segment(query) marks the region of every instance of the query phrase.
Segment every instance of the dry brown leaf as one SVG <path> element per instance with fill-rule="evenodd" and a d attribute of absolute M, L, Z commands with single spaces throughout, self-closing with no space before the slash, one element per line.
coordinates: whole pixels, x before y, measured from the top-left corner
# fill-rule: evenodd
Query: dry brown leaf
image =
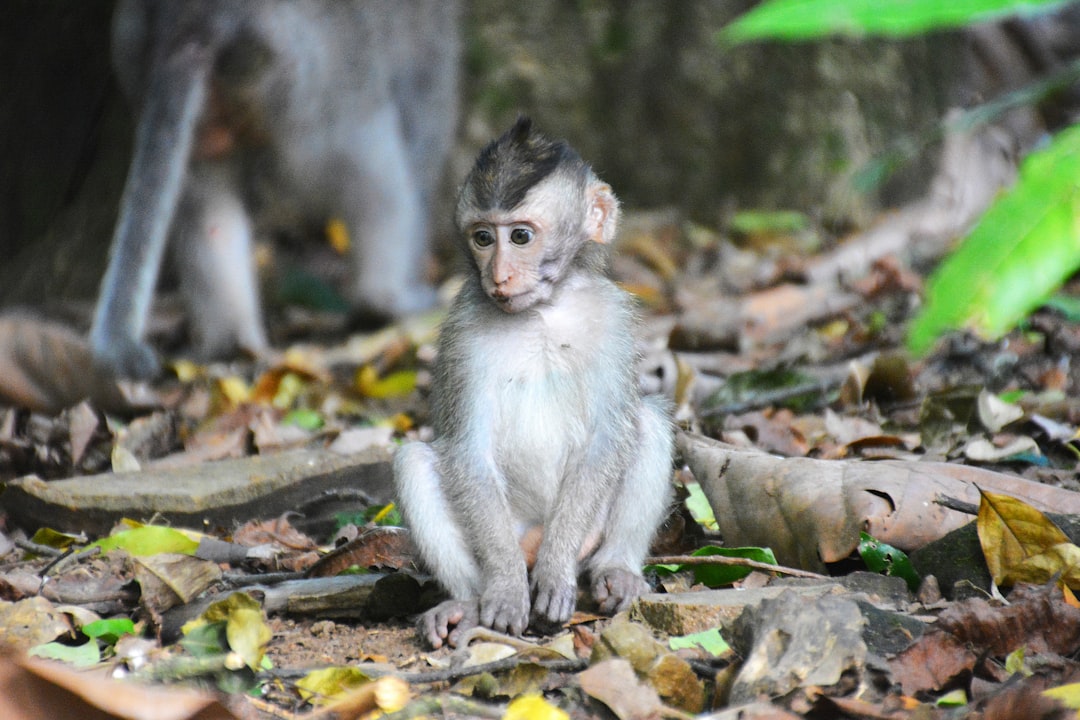
<path fill-rule="evenodd" d="M 365 568 L 378 567 L 400 569 L 413 561 L 415 554 L 407 529 L 393 527 L 374 527 L 366 530 L 357 537 L 321 558 L 308 571 L 308 577 L 332 577 L 353 566 Z"/>
<path fill-rule="evenodd" d="M 0 317 L 0 398 L 15 405 L 41 412 L 54 413 L 88 398 L 98 407 L 110 412 L 128 413 L 134 408 L 130 399 L 110 374 L 95 367 L 86 340 L 67 326 L 20 313 L 11 313 Z"/>
<path fill-rule="evenodd" d="M 889 661 L 890 669 L 906 694 L 940 689 L 961 673 L 973 668 L 978 659 L 986 656 L 1002 658 L 1017 648 L 1024 647 L 1030 654 L 1051 654 L 1070 656 L 1080 649 L 1080 610 L 1066 602 L 1060 589 L 1053 585 L 1039 586 L 1024 585 L 1015 589 L 1009 596 L 1010 605 L 995 608 L 982 598 L 965 600 L 944 611 L 935 625 L 911 646 Z"/>
<path fill-rule="evenodd" d="M 234 720 L 235 716 L 225 708 L 210 694 L 191 690 L 141 686 L 135 683 L 109 679 L 104 671 L 77 672 L 59 663 L 0 656 L 0 716 L 7 720 L 54 720 L 58 718 L 78 718 L 86 720 L 130 719 L 149 720 Z"/>
<path fill-rule="evenodd" d="M 942 495 L 975 504 L 979 501 L 978 486 L 1021 498 L 1038 508 L 1061 513 L 1080 513 L 1080 494 L 979 468 L 954 464 L 894 460 L 873 462 L 783 458 L 731 446 L 696 435 L 681 433 L 678 440 L 681 453 L 712 504 L 721 534 L 728 545 L 771 547 L 779 563 L 824 573 L 826 564 L 847 558 L 857 547 L 860 531 L 866 531 L 878 539 L 906 551 L 914 550 L 971 521 L 971 517 L 935 502 Z"/>
<path fill-rule="evenodd" d="M 583 691 L 606 706 L 621 720 L 643 720 L 662 717 L 667 714 L 667 710 L 661 702 L 657 693 L 654 689 L 640 681 L 629 661 L 621 658 L 616 658 L 596 663 L 578 675 L 578 680 Z"/>

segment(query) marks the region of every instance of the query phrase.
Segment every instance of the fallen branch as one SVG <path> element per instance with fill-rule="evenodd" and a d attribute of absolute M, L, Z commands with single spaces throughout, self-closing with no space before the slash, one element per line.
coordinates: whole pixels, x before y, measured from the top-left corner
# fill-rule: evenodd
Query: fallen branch
<path fill-rule="evenodd" d="M 828 579 L 828 576 L 809 571 L 756 561 L 751 559 L 716 555 L 706 556 L 695 556 L 679 555 L 677 556 L 658 556 L 647 558 L 646 563 L 650 565 L 666 565 L 670 564 L 693 565 L 722 565 L 743 566 L 765 571 L 806 578 L 821 579 Z"/>

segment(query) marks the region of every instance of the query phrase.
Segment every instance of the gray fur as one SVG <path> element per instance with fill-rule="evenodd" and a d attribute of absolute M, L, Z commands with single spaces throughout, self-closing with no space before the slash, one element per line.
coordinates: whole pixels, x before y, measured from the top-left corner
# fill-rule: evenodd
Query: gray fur
<path fill-rule="evenodd" d="M 601 185 L 585 165 L 586 184 L 565 196 L 549 192 L 546 222 L 555 234 L 541 239 L 545 257 L 556 251 L 569 261 L 558 263 L 552 293 L 529 308 L 509 313 L 489 296 L 482 282 L 483 267 L 468 278 L 442 327 L 432 387 L 433 422 L 436 439 L 431 444 L 411 443 L 399 449 L 393 465 L 400 506 L 422 559 L 453 598 L 423 616 L 422 631 L 432 644 L 452 643 L 471 625 L 480 624 L 505 632 L 522 633 L 531 618 L 544 625 L 564 623 L 574 610 L 579 570 L 587 568 L 594 594 L 604 611 L 623 609 L 645 587 L 640 571 L 651 538 L 665 515 L 670 498 L 672 430 L 664 401 L 639 397 L 634 337 L 637 322 L 632 300 L 591 262 L 582 262 L 582 248 L 596 244 L 585 234 L 587 203 L 572 201 Z M 530 573 L 519 541 L 524 528 L 542 524 L 545 535 Z M 464 199 L 458 218 L 485 215 Z M 513 168 L 495 168 L 495 174 L 513 174 Z M 531 206 L 528 191 L 517 207 Z M 578 566 L 583 550 L 588 550 L 584 566 Z M 461 198 L 473 197 L 467 183 Z M 561 177 L 559 167 L 544 176 Z"/>
<path fill-rule="evenodd" d="M 157 373 L 158 361 L 142 339 L 166 242 L 174 247 L 181 284 L 191 311 L 193 337 L 204 355 L 223 355 L 239 349 L 258 351 L 266 345 L 249 248 L 253 234 L 273 226 L 305 220 L 343 219 L 352 240 L 350 300 L 357 312 L 386 317 L 426 307 L 434 298 L 419 272 L 429 231 L 429 210 L 456 125 L 459 4 L 456 0 L 121 0 L 114 19 L 113 55 L 117 74 L 139 113 L 135 151 L 91 333 L 91 347 L 98 361 L 123 376 L 148 377 Z M 231 143 L 215 148 L 214 138 L 231 138 Z"/>

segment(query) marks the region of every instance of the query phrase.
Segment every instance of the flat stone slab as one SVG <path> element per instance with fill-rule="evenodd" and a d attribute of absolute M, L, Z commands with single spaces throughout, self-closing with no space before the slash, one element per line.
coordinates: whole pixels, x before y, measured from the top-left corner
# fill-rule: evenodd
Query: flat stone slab
<path fill-rule="evenodd" d="M 47 482 L 33 474 L 7 483 L 0 497 L 0 504 L 12 523 L 29 531 L 44 526 L 66 532 L 105 533 L 123 517 L 146 521 L 154 517 L 175 525 L 193 528 L 216 527 L 230 528 L 250 520 L 276 517 L 287 511 L 323 517 L 335 510 L 387 502 L 392 495 L 391 452 L 383 446 L 373 446 L 355 454 L 340 454 L 327 450 L 295 450 L 276 454 L 202 463 L 188 467 L 120 473 L 108 473 Z"/>
<path fill-rule="evenodd" d="M 815 585 L 793 586 L 772 585 L 760 588 L 703 590 L 666 594 L 648 594 L 640 596 L 632 606 L 632 617 L 643 620 L 652 627 L 672 635 L 682 635 L 699 632 L 722 626 L 735 620 L 747 606 L 755 606 L 767 599 L 773 599 L 783 593 L 794 593 L 809 598 L 819 597 L 826 594 L 842 594 L 847 592 L 839 583 L 823 581 Z"/>

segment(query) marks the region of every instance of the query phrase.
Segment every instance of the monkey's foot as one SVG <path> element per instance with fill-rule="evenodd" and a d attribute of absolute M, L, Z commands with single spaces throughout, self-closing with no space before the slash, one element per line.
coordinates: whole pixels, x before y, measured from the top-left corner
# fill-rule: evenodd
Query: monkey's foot
<path fill-rule="evenodd" d="M 524 632 L 528 624 L 530 604 L 529 589 L 523 564 L 520 578 L 507 578 L 492 581 L 482 595 L 480 603 L 480 623 L 496 631 L 517 636 Z"/>
<path fill-rule="evenodd" d="M 641 575 L 627 568 L 620 567 L 598 568 L 593 571 L 592 584 L 592 595 L 599 605 L 600 611 L 606 614 L 612 614 L 628 609 L 634 599 L 648 590 L 648 585 Z"/>
<path fill-rule="evenodd" d="M 451 647 L 456 647 L 459 640 L 464 633 L 479 625 L 479 603 L 475 600 L 460 601 L 456 600 L 448 600 L 425 612 L 419 620 L 418 629 L 433 648 L 440 648 L 446 641 Z"/>
<path fill-rule="evenodd" d="M 95 366 L 110 373 L 118 379 L 151 380 L 158 376 L 161 370 L 161 366 L 153 349 L 148 345 L 133 339 L 95 334 L 90 335 L 90 346 Z"/>
<path fill-rule="evenodd" d="M 534 588 L 535 597 L 533 605 L 533 619 L 546 629 L 555 628 L 567 622 L 573 614 L 576 604 L 578 588 L 576 578 L 564 579 L 545 577 L 538 573 L 534 573 Z"/>

